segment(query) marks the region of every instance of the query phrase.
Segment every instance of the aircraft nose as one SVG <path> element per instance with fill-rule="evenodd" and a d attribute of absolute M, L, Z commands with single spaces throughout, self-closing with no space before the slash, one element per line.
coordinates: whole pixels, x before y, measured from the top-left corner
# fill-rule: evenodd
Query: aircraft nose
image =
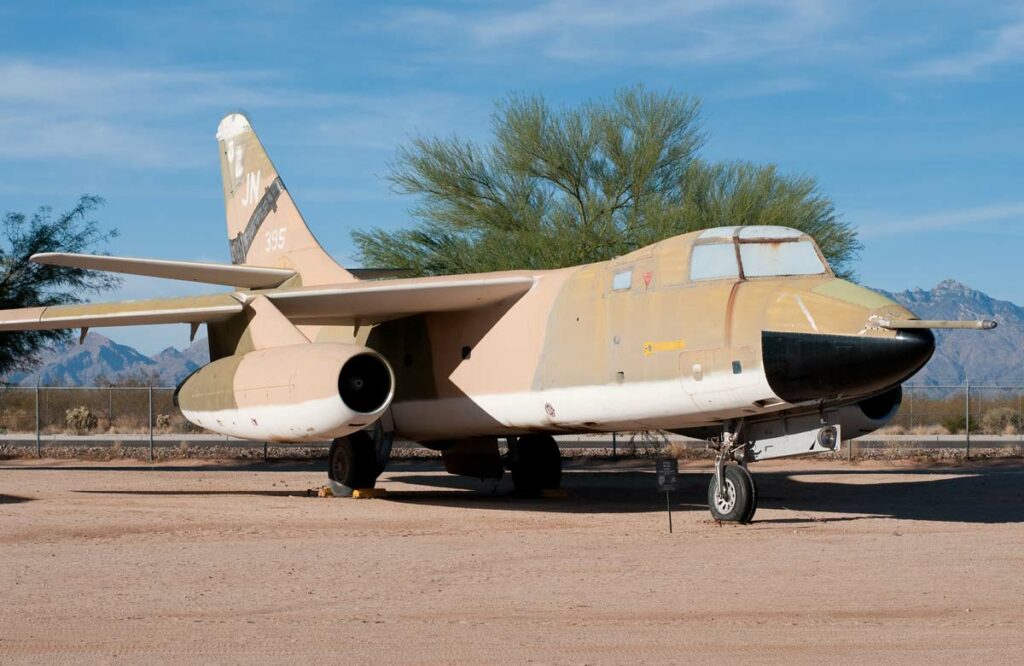
<path fill-rule="evenodd" d="M 935 348 L 935 337 L 930 329 L 899 330 L 894 337 L 828 335 L 830 334 L 763 331 L 762 336 L 762 351 L 765 373 L 771 389 L 781 399 L 790 402 L 863 396 L 875 393 L 903 382 L 920 369 L 931 357 Z"/>

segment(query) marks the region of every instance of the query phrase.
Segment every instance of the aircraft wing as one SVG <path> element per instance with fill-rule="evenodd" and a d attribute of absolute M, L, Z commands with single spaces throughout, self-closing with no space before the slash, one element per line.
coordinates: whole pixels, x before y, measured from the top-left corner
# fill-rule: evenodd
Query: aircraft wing
<path fill-rule="evenodd" d="M 277 287 L 296 274 L 294 270 L 248 265 L 236 265 L 212 263 L 110 256 L 66 253 L 37 253 L 30 258 L 33 262 L 41 264 L 172 279 L 253 289 Z"/>
<path fill-rule="evenodd" d="M 150 324 L 218 322 L 242 311 L 243 305 L 229 293 L 215 295 L 129 301 L 115 303 L 84 304 L 0 310 L 0 331 L 36 330 Z"/>
<path fill-rule="evenodd" d="M 368 324 L 420 313 L 465 310 L 493 304 L 525 294 L 534 284 L 534 277 L 527 273 L 482 276 L 448 276 L 348 283 L 341 285 L 306 287 L 265 292 L 266 296 L 288 319 L 297 324 L 333 324 L 338 325 L 358 323 Z"/>
<path fill-rule="evenodd" d="M 238 292 L 201 296 L 0 310 L 0 331 L 34 330 L 154 324 L 219 322 L 241 312 L 249 301 L 258 296 L 265 296 L 294 324 L 369 324 L 415 314 L 472 309 L 520 296 L 530 289 L 534 282 L 533 277 L 526 273 L 491 276 L 450 276 L 353 283 L 255 292 Z"/>

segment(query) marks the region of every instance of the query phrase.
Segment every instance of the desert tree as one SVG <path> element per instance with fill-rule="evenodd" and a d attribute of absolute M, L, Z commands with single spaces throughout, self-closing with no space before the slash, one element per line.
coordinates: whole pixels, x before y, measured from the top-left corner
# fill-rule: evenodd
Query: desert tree
<path fill-rule="evenodd" d="M 699 155 L 707 137 L 701 122 L 699 99 L 670 92 L 653 92 L 639 86 L 618 91 L 611 99 L 586 102 L 576 107 L 553 108 L 542 96 L 512 95 L 497 104 L 491 120 L 492 143 L 480 144 L 457 137 L 417 137 L 399 149 L 388 176 L 395 192 L 415 196 L 413 227 L 393 231 L 376 228 L 353 233 L 363 265 L 409 269 L 419 276 L 509 269 L 554 268 L 608 259 L 670 236 L 713 226 L 759 224 L 792 226 L 813 235 L 839 275 L 849 276 L 860 245 L 854 228 L 837 216 L 833 202 L 821 193 L 813 177 L 785 175 L 775 166 L 738 161 L 710 163 Z"/>
<path fill-rule="evenodd" d="M 44 252 L 99 252 L 118 234 L 116 230 L 102 228 L 91 216 L 102 203 L 100 197 L 85 195 L 70 210 L 56 215 L 50 207 L 42 207 L 30 215 L 10 211 L 2 217 L 3 234 L 0 238 L 0 309 L 62 305 L 79 302 L 89 296 L 115 288 L 121 281 L 112 275 L 79 269 L 35 264 L 28 259 L 34 254 Z M 12 371 L 31 368 L 39 352 L 48 346 L 68 340 L 71 332 L 65 330 L 52 331 L 0 332 L 0 377 Z"/>

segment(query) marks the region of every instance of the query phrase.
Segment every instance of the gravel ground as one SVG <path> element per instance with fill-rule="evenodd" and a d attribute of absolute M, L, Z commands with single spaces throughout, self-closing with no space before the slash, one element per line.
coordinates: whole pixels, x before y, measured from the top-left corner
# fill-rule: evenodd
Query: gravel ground
<path fill-rule="evenodd" d="M 793 460 L 755 465 L 762 505 L 750 526 L 721 526 L 711 521 L 705 505 L 707 461 L 682 463 L 682 490 L 674 496 L 674 533 L 668 535 L 663 495 L 655 493 L 650 461 L 574 462 L 564 476 L 569 497 L 533 501 L 510 496 L 508 478 L 495 487 L 446 475 L 431 461 L 393 463 L 383 479 L 387 499 L 319 499 L 305 493 L 324 482 L 320 464 L 183 461 L 150 466 L 133 461 L 91 462 L 8 460 L 0 465 L 0 663 L 111 662 L 297 663 L 304 662 L 626 664 L 724 661 L 893 663 L 977 660 L 1019 663 L 1024 645 L 1024 463 L 1010 460 L 951 464 Z"/>

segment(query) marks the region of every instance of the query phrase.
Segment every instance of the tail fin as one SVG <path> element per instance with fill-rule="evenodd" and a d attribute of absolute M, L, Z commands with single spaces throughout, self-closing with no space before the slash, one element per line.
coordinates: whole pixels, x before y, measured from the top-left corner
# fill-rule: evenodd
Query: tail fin
<path fill-rule="evenodd" d="M 285 268 L 297 271 L 304 285 L 325 284 L 356 281 L 355 277 L 334 261 L 321 247 L 310 231 L 246 117 L 235 112 L 223 118 L 218 126 L 217 135 L 220 151 L 228 234 L 232 263 Z"/>

